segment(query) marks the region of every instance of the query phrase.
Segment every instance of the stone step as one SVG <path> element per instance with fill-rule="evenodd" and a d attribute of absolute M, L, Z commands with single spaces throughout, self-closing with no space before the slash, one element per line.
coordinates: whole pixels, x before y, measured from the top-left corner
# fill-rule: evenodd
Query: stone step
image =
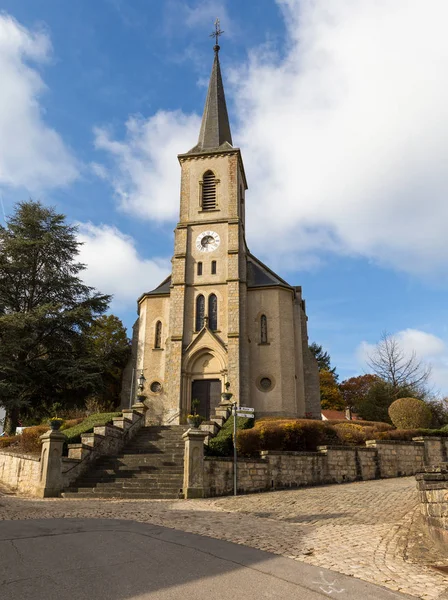
<path fill-rule="evenodd" d="M 169 484 L 174 483 L 183 482 L 183 474 L 177 474 L 173 476 L 159 476 L 135 478 L 117 478 L 113 476 L 93 478 L 94 477 L 87 477 L 77 480 L 77 486 L 86 487 L 93 487 L 97 484 L 136 485 L 152 485 L 161 482 Z"/>
<path fill-rule="evenodd" d="M 183 454 L 174 454 L 171 452 L 162 452 L 159 454 L 143 452 L 137 452 L 130 454 L 119 454 L 116 456 L 110 456 L 107 460 L 103 458 L 96 462 L 110 462 L 128 460 L 132 460 L 136 461 L 141 462 L 145 460 L 160 461 L 166 460 L 167 457 L 175 457 L 183 460 Z"/>
<path fill-rule="evenodd" d="M 188 428 L 183 426 L 165 427 L 150 426 L 142 429 L 117 456 L 104 456 L 93 464 L 90 470 L 84 474 L 65 491 L 63 497 L 84 498 L 139 498 L 144 499 L 153 498 L 177 498 L 182 497 L 181 490 L 183 484 L 184 460 L 184 443 L 181 436 Z"/>
<path fill-rule="evenodd" d="M 98 483 L 94 486 L 87 486 L 80 485 L 78 489 L 88 489 L 93 487 L 97 490 L 107 490 L 105 491 L 122 490 L 136 491 L 143 490 L 160 490 L 167 489 L 179 491 L 182 487 L 182 480 L 171 482 L 164 481 L 158 482 L 148 482 L 146 485 L 142 482 L 131 482 L 129 481 L 121 483 Z"/>
<path fill-rule="evenodd" d="M 141 461 L 135 460 L 125 460 L 117 462 L 104 463 L 95 465 L 94 470 L 112 469 L 114 470 L 119 469 L 124 470 L 128 469 L 132 470 L 140 467 L 148 469 L 148 470 L 156 468 L 183 468 L 183 461 L 180 461 L 167 458 L 166 460 L 157 461 L 151 460 L 145 460 Z"/>
<path fill-rule="evenodd" d="M 82 499 L 137 499 L 152 500 L 179 499 L 183 497 L 182 493 L 177 493 L 170 490 L 165 491 L 149 492 L 144 493 L 140 492 L 116 491 L 110 492 L 104 492 L 106 491 L 96 492 L 92 491 L 88 492 L 65 492 L 61 495 L 65 498 Z"/>
<path fill-rule="evenodd" d="M 116 469 L 98 469 L 89 471 L 89 476 L 92 477 L 108 476 L 113 475 L 119 477 L 133 477 L 137 476 L 142 477 L 146 477 L 159 476 L 163 474 L 170 474 L 174 475 L 179 474 L 183 474 L 183 468 L 179 467 L 163 467 L 159 468 L 153 467 L 136 467 L 132 469 L 120 467 Z"/>

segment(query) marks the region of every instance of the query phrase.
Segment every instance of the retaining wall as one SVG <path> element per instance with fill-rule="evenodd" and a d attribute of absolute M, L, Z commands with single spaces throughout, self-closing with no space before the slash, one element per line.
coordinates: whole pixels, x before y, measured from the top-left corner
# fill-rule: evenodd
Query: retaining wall
<path fill-rule="evenodd" d="M 0 481 L 12 490 L 25 494 L 35 495 L 38 486 L 40 481 L 40 456 L 35 456 L 24 454 L 18 454 L 4 451 L 0 451 Z"/>
<path fill-rule="evenodd" d="M 422 437 L 409 442 L 385 440 L 373 440 L 366 442 L 366 447 L 328 446 L 320 446 L 317 452 L 277 452 L 269 451 L 261 452 L 261 459 L 238 459 L 238 489 L 241 494 L 275 489 L 346 482 L 415 475 L 431 464 L 441 456 L 446 456 L 448 445 L 448 438 Z M 224 495 L 233 493 L 233 462 L 231 458 L 206 457 L 204 461 L 204 496 Z"/>

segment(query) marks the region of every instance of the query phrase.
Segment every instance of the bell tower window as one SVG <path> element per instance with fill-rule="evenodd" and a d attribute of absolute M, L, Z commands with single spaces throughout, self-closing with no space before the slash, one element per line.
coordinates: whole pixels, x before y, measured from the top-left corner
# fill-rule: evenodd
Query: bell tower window
<path fill-rule="evenodd" d="M 195 327 L 196 331 L 200 331 L 204 327 L 205 311 L 205 299 L 202 294 L 197 297 L 196 302 L 196 319 Z"/>
<path fill-rule="evenodd" d="M 208 299 L 208 316 L 209 326 L 210 330 L 215 331 L 217 330 L 217 321 L 218 315 L 217 302 L 217 298 L 215 294 L 211 294 Z"/>
<path fill-rule="evenodd" d="M 204 211 L 216 209 L 216 177 L 212 171 L 208 171 L 203 175 L 202 188 L 202 199 L 201 204 Z"/>
<path fill-rule="evenodd" d="M 197 275 L 200 276 L 202 275 L 203 266 L 202 262 L 198 262 L 197 265 Z"/>
<path fill-rule="evenodd" d="M 216 274 L 217 270 L 216 264 L 217 266 L 216 260 L 213 260 L 211 263 L 211 274 Z"/>

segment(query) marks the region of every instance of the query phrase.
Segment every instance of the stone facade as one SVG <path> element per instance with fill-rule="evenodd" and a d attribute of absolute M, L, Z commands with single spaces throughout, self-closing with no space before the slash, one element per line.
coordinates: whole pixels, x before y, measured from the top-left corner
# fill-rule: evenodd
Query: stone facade
<path fill-rule="evenodd" d="M 145 378 L 149 422 L 165 424 L 183 423 L 191 408 L 193 382 L 208 380 L 218 381 L 223 393 L 228 382 L 234 398 L 240 405 L 254 407 L 257 415 L 278 415 L 321 418 L 319 382 L 317 364 L 308 349 L 307 318 L 301 288 L 289 285 L 248 251 L 245 236 L 245 208 L 247 184 L 240 150 L 232 146 L 217 53 L 206 103 L 213 103 L 212 109 L 206 104 L 199 142 L 191 151 L 179 156 L 181 172 L 179 221 L 174 232 L 174 250 L 171 276 L 156 289 L 144 294 L 138 301 L 139 318 L 134 343 L 133 367 L 138 375 L 142 370 Z M 203 206 L 203 197 L 206 175 L 213 173 L 214 204 L 211 209 Z M 211 294 L 217 297 L 217 327 L 211 327 L 208 304 Z M 205 319 L 202 327 L 197 327 L 197 304 L 199 295 L 205 298 Z M 210 249 L 205 250 L 198 241 L 207 233 L 213 235 L 218 242 Z M 204 145 L 204 139 L 216 141 L 220 146 Z M 156 330 L 161 327 L 161 339 L 157 338 Z M 262 335 L 262 317 L 266 322 Z"/>

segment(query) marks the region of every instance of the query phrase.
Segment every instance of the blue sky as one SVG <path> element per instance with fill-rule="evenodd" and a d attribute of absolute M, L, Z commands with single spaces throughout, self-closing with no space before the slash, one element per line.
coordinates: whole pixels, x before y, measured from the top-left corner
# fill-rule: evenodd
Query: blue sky
<path fill-rule="evenodd" d="M 248 179 L 248 242 L 250 249 L 294 285 L 302 285 L 307 304 L 310 338 L 328 349 L 342 379 L 365 371 L 363 358 L 385 329 L 399 337 L 405 349 L 432 363 L 435 387 L 448 394 L 447 264 L 446 224 L 448 217 L 446 157 L 448 153 L 448 42 L 444 31 L 448 10 L 444 0 L 394 0 L 271 0 L 163 0 L 78 0 L 70 3 L 56 0 L 3 0 L 0 18 L 0 189 L 6 214 L 17 200 L 32 197 L 54 206 L 80 225 L 87 282 L 115 296 L 112 309 L 130 327 L 136 316 L 136 297 L 157 285 L 168 272 L 178 205 L 179 171 L 176 156 L 195 145 L 213 56 L 210 34 L 215 16 L 220 16 L 223 31 L 221 58 L 234 143 L 242 148 Z"/>

